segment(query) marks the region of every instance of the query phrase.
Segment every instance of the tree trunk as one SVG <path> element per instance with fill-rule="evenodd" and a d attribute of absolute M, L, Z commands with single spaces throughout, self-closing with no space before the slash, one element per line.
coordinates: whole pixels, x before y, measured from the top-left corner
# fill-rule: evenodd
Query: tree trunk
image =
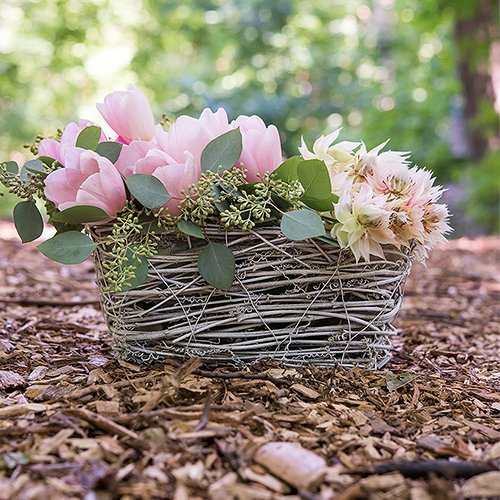
<path fill-rule="evenodd" d="M 459 54 L 458 69 L 462 84 L 465 103 L 465 115 L 467 122 L 468 139 L 471 157 L 475 160 L 480 159 L 488 149 L 488 139 L 482 125 L 477 121 L 481 111 L 481 102 L 487 100 L 493 108 L 495 100 L 492 76 L 493 70 L 492 66 L 499 63 L 490 59 L 491 49 L 495 39 L 497 16 L 497 0 L 481 0 L 471 14 L 466 17 L 461 17 L 458 11 L 454 32 Z"/>

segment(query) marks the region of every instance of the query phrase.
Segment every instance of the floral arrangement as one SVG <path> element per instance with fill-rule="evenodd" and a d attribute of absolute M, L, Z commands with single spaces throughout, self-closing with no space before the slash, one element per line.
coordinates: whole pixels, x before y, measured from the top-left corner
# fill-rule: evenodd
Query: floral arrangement
<path fill-rule="evenodd" d="M 252 231 L 261 226 L 280 226 L 282 234 L 295 241 L 316 238 L 352 251 L 357 260 L 384 259 L 384 246 L 409 247 L 420 260 L 425 259 L 430 249 L 450 231 L 447 206 L 437 203 L 442 193 L 428 170 L 409 165 L 409 152 L 383 151 L 386 142 L 368 151 L 363 142 L 336 141 L 340 130 L 317 139 L 310 150 L 303 140 L 298 155 L 284 160 L 278 130 L 274 125 L 267 126 L 259 116 L 240 116 L 230 122 L 225 111 L 205 109 L 198 118 L 180 116 L 172 124 L 164 117 L 162 124 L 156 124 L 150 105 L 140 89 L 130 86 L 127 90 L 110 93 L 97 107 L 104 119 L 117 136 L 110 140 L 98 126 L 86 120 L 71 123 L 53 137 L 36 139 L 30 147 L 36 157 L 21 168 L 11 160 L 0 166 L 0 181 L 23 200 L 14 209 L 14 221 L 23 243 L 37 239 L 43 231 L 43 219 L 35 201 L 43 200 L 50 223 L 57 229 L 56 235 L 38 246 L 43 255 L 62 263 L 79 263 L 89 257 L 98 245 L 104 245 L 113 258 L 104 264 L 106 281 L 113 291 L 123 291 L 142 283 L 147 277 L 148 259 L 161 250 L 161 234 L 174 231 L 186 245 L 199 247 L 198 269 L 206 282 L 227 291 L 234 279 L 234 256 L 225 245 L 208 241 L 205 230 L 208 225 Z M 105 240 L 97 242 L 91 238 L 91 227 L 109 227 Z"/>

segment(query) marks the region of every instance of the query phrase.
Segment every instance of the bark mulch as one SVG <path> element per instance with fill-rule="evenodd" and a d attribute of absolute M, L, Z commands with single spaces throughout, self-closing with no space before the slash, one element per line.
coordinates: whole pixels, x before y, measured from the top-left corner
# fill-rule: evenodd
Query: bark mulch
<path fill-rule="evenodd" d="M 498 372 L 500 238 L 460 239 L 434 252 L 427 268 L 416 266 L 408 285 L 393 357 L 386 370 L 378 372 L 336 369 L 286 369 L 278 364 L 262 365 L 246 372 L 212 371 L 196 361 L 145 368 L 114 360 L 99 307 L 91 261 L 78 266 L 61 266 L 44 259 L 32 245 L 21 246 L 8 222 L 0 224 L 0 499 L 124 498 L 245 499 L 303 498 L 308 499 L 406 499 L 417 500 L 500 496 L 500 452 Z"/>

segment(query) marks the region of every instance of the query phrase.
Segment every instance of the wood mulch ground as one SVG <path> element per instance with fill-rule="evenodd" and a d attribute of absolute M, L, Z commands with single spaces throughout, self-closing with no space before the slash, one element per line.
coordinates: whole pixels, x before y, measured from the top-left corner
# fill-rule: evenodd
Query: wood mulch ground
<path fill-rule="evenodd" d="M 60 266 L 45 259 L 32 246 L 21 246 L 8 222 L 0 224 L 0 499 L 120 498 L 243 499 L 301 498 L 308 499 L 442 499 L 500 495 L 499 393 L 498 388 L 499 238 L 460 239 L 434 252 L 427 268 L 416 266 L 407 287 L 405 303 L 397 325 L 402 330 L 387 370 L 376 372 L 321 369 L 285 369 L 277 364 L 258 367 L 243 374 L 220 370 L 221 379 L 195 361 L 181 365 L 141 367 L 114 360 L 99 307 L 91 262 L 76 266 Z M 286 442 L 281 452 L 265 443 Z"/>

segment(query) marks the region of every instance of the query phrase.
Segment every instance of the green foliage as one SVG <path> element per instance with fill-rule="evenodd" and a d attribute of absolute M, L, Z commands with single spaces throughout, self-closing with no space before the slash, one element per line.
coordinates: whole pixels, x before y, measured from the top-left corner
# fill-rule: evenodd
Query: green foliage
<path fill-rule="evenodd" d="M 119 157 L 122 148 L 122 144 L 115 142 L 102 142 L 97 145 L 96 150 L 98 154 L 108 159 L 113 163 L 115 163 Z"/>
<path fill-rule="evenodd" d="M 209 242 L 199 253 L 198 267 L 201 275 L 210 285 L 222 290 L 229 290 L 234 279 L 235 271 L 235 259 L 231 250 L 223 244 Z"/>
<path fill-rule="evenodd" d="M 296 165 L 297 176 L 304 189 L 304 193 L 301 199 L 306 205 L 315 210 L 322 211 L 331 211 L 334 203 L 338 199 L 331 191 L 331 185 L 329 173 L 323 161 L 319 160 L 303 160 Z"/>
<path fill-rule="evenodd" d="M 101 133 L 101 128 L 97 126 L 88 126 L 81 131 L 78 136 L 76 142 L 76 146 L 81 148 L 90 150 L 95 151 L 97 147 Z"/>
<path fill-rule="evenodd" d="M 105 211 L 97 207 L 81 205 L 69 208 L 60 212 L 56 212 L 50 219 L 50 223 L 56 222 L 73 225 L 104 221 L 105 220 L 111 218 Z"/>
<path fill-rule="evenodd" d="M 204 235 L 202 229 L 196 224 L 190 221 L 186 220 L 179 220 L 177 223 L 177 228 L 183 233 L 187 235 L 192 236 L 199 239 L 204 239 Z"/>
<path fill-rule="evenodd" d="M 131 193 L 144 207 L 152 209 L 160 208 L 167 202 L 170 200 L 171 196 L 161 182 L 161 181 L 152 175 L 146 174 L 136 174 L 129 176 L 126 180 L 126 184 Z"/>
<path fill-rule="evenodd" d="M 468 212 L 470 213 L 476 222 L 483 225 L 489 233 L 500 234 L 500 154 L 493 152 L 483 158 L 479 164 L 474 164 L 468 167 L 462 174 L 462 178 L 467 180 L 468 190 L 466 203 Z"/>
<path fill-rule="evenodd" d="M 32 142 L 35 134 L 54 135 L 55 129 L 80 116 L 98 120 L 94 106 L 107 92 L 133 82 L 143 88 L 157 110 L 166 111 L 170 119 L 181 113 L 197 115 L 204 106 L 225 106 L 231 119 L 240 114 L 258 114 L 280 129 L 287 157 L 295 154 L 302 134 L 308 143 L 326 130 L 344 126 L 344 137 L 364 137 L 370 147 L 390 137 L 392 149 L 412 150 L 416 163 L 434 169 L 440 181 L 448 180 L 462 165 L 452 157 L 448 143 L 452 99 L 461 92 L 456 69 L 457 49 L 453 36 L 454 20 L 472 15 L 482 2 L 466 0 L 396 0 L 389 2 L 322 0 L 305 1 L 295 0 L 205 0 L 128 2 L 109 0 L 30 2 L 11 0 L 1 7 L 0 29 L 3 41 L 0 79 L 0 159 L 12 157 L 22 163 L 22 143 Z M 486 102 L 477 122 L 487 135 L 497 120 Z M 488 52 L 486 43 L 471 43 L 471 56 L 484 65 Z M 29 146 L 36 151 L 37 139 Z"/>
<path fill-rule="evenodd" d="M 46 257 L 63 264 L 77 264 L 82 262 L 90 256 L 96 247 L 95 243 L 86 235 L 77 231 L 68 231 L 56 235 L 42 243 L 37 247 Z"/>
<path fill-rule="evenodd" d="M 293 240 L 298 241 L 325 235 L 325 228 L 322 220 L 315 212 L 305 209 L 300 209 L 302 210 L 291 211 L 284 214 L 281 221 L 281 230 L 285 236 Z"/>
<path fill-rule="evenodd" d="M 14 223 L 17 231 L 23 243 L 32 241 L 40 237 L 43 231 L 43 219 L 35 203 L 31 201 L 21 201 L 15 207 L 13 213 Z"/>
<path fill-rule="evenodd" d="M 143 282 L 147 273 L 147 259 L 155 255 L 158 251 L 158 245 L 161 233 L 167 231 L 172 231 L 174 227 L 174 220 L 167 215 L 162 213 L 162 209 L 153 211 L 145 208 L 139 208 L 130 201 L 124 209 L 113 221 L 110 232 L 100 244 L 107 257 L 102 263 L 104 273 L 105 291 L 123 292 Z"/>
<path fill-rule="evenodd" d="M 215 172 L 220 169 L 225 170 L 229 169 L 235 165 L 241 155 L 242 147 L 242 136 L 238 128 L 227 132 L 209 142 L 203 151 L 201 157 L 201 167 L 203 172 L 211 171 Z"/>

